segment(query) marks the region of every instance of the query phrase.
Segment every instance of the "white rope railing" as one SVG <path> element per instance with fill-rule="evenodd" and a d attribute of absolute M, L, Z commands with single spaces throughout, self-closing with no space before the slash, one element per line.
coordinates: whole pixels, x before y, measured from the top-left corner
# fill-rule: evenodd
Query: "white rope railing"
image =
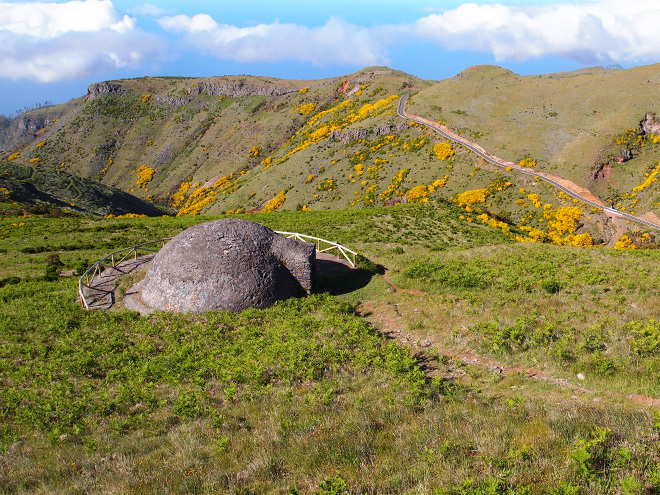
<path fill-rule="evenodd" d="M 84 288 L 102 293 L 107 293 L 106 290 L 90 285 L 96 276 L 100 277 L 105 269 L 113 269 L 117 270 L 117 266 L 130 258 L 137 259 L 139 253 L 143 252 L 150 253 L 156 253 L 160 249 L 155 249 L 145 246 L 159 245 L 162 247 L 172 238 L 163 238 L 115 251 L 107 255 L 103 258 L 95 263 L 83 273 L 79 280 L 78 287 L 78 293 L 81 304 L 85 309 L 89 309 L 89 304 L 85 296 L 83 289 Z"/>
<path fill-rule="evenodd" d="M 303 234 L 281 231 L 275 231 L 275 232 L 288 238 L 292 238 L 304 242 L 309 242 L 316 245 L 316 251 L 320 253 L 336 250 L 338 258 L 344 258 L 352 267 L 356 267 L 356 259 L 357 253 L 338 243 L 320 238 Z"/>
<path fill-rule="evenodd" d="M 90 285 L 95 277 L 100 277 L 103 272 L 107 269 L 113 269 L 118 270 L 117 266 L 132 257 L 137 260 L 139 252 L 156 253 L 172 238 L 170 237 L 147 242 L 142 244 L 114 251 L 95 263 L 83 273 L 79 280 L 78 287 L 78 293 L 81 304 L 85 309 L 89 310 L 89 303 L 84 293 L 84 288 L 101 293 L 109 293 L 104 289 Z M 285 237 L 311 243 L 316 245 L 316 251 L 320 253 L 328 252 L 333 250 L 337 250 L 337 257 L 345 259 L 353 268 L 356 266 L 356 259 L 357 253 L 342 245 L 335 242 L 316 237 L 298 233 L 279 231 L 274 231 Z M 157 245 L 160 244 L 160 249 L 155 249 L 146 246 Z"/>

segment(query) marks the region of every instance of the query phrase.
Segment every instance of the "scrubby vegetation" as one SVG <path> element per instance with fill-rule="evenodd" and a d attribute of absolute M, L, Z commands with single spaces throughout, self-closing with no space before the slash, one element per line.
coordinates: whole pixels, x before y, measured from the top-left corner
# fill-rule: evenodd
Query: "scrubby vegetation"
<path fill-rule="evenodd" d="M 657 493 L 660 489 L 659 289 L 657 235 L 589 206 L 514 170 L 494 168 L 470 151 L 396 115 L 398 99 L 414 85 L 410 110 L 441 122 L 511 162 L 584 182 L 615 207 L 627 212 L 660 211 L 658 136 L 641 132 L 634 104 L 615 113 L 603 104 L 607 80 L 616 79 L 618 88 L 658 79 L 646 69 L 522 78 L 495 67 L 469 68 L 460 78 L 434 83 L 380 67 L 320 84 L 253 77 L 199 79 L 153 78 L 120 81 L 122 92 L 70 105 L 35 135 L 33 141 L 3 154 L 0 182 L 0 486 L 2 493 L 356 493 L 497 494 Z M 77 276 L 109 251 L 176 234 L 188 226 L 225 215 L 239 216 L 279 230 L 299 232 L 337 241 L 359 251 L 357 271 L 338 277 L 320 277 L 315 296 L 282 302 L 267 310 L 197 315 L 155 313 L 147 318 L 121 309 L 121 296 L 132 280 L 122 280 L 114 312 L 85 312 L 76 304 Z M 580 97 L 580 80 L 594 98 Z M 442 112 L 449 92 L 454 110 Z M 640 88 L 641 105 L 653 100 Z"/>
<path fill-rule="evenodd" d="M 588 250 L 544 244 L 517 244 L 500 228 L 460 219 L 467 212 L 452 204 L 417 203 L 395 207 L 321 212 L 275 212 L 242 216 L 275 228 L 331 238 L 357 249 L 370 269 L 357 285 L 350 277 L 328 282 L 333 293 L 286 301 L 266 310 L 239 313 L 215 312 L 195 316 L 157 313 L 146 318 L 130 312 L 84 312 L 74 301 L 78 273 L 105 252 L 149 239 L 169 236 L 208 217 L 87 219 L 78 217 L 8 216 L 0 220 L 0 323 L 2 330 L 0 353 L 0 482 L 5 492 L 172 493 L 242 492 L 321 493 L 630 493 L 656 490 L 660 483 L 657 412 L 643 403 L 660 395 L 657 383 L 660 326 L 652 317 L 658 301 L 658 282 L 651 268 L 657 261 L 657 251 Z M 374 262 L 386 266 L 397 288 L 375 273 Z"/>

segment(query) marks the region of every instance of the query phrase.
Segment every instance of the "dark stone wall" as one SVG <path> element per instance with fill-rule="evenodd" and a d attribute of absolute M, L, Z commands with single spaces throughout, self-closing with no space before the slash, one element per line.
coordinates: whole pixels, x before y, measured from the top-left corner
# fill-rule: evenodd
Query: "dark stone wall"
<path fill-rule="evenodd" d="M 304 291 L 308 294 L 312 293 L 316 252 L 315 245 L 310 243 L 289 239 L 279 235 L 275 235 L 273 239 L 272 250 L 275 255 L 289 271 L 298 282 Z"/>
<path fill-rule="evenodd" d="M 156 309 L 181 312 L 200 312 L 217 309 L 239 311 L 252 307 L 265 308 L 279 300 L 311 292 L 315 255 L 314 245 L 290 239 L 286 239 L 260 224 L 238 219 L 222 219 L 197 225 L 186 230 L 167 243 L 155 257 L 142 285 L 142 299 L 146 305 Z"/>

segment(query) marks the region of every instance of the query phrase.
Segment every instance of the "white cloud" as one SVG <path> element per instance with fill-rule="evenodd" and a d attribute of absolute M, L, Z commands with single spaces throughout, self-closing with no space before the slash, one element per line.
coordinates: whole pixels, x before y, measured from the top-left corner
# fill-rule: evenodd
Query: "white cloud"
<path fill-rule="evenodd" d="M 72 1 L 64 3 L 0 3 L 0 10 L 3 14 L 0 18 L 0 31 L 7 31 L 17 35 L 26 35 L 44 39 L 57 37 L 69 32 L 92 32 L 111 27 L 121 19 L 110 0 L 89 0 L 85 1 Z"/>
<path fill-rule="evenodd" d="M 247 27 L 241 27 L 219 24 L 208 15 L 200 14 L 193 17 L 180 15 L 161 19 L 159 23 L 163 29 L 183 34 L 186 41 L 192 46 L 219 58 L 236 60 L 240 62 L 277 62 L 285 60 L 298 60 L 320 66 L 338 64 L 370 65 L 388 63 L 387 53 L 376 32 L 370 29 L 347 23 L 339 18 L 331 17 L 325 25 L 317 27 L 308 27 L 296 24 L 282 24 L 278 22 Z"/>
<path fill-rule="evenodd" d="M 137 28 L 137 20 L 117 11 L 110 0 L 75 1 L 60 3 L 0 3 L 0 47 L 0 77 L 14 79 L 26 78 L 46 82 L 83 77 L 96 73 L 137 64 L 151 58 L 159 58 L 164 48 L 156 35 L 145 33 Z"/>
<path fill-rule="evenodd" d="M 158 22 L 163 29 L 182 33 L 194 33 L 215 30 L 218 26 L 211 16 L 204 14 L 199 14 L 192 17 L 181 15 L 161 18 Z"/>
<path fill-rule="evenodd" d="M 128 12 L 135 15 L 143 15 L 156 17 L 165 15 L 168 11 L 166 10 L 151 4 L 145 4 L 145 5 L 134 7 L 129 9 Z"/>
<path fill-rule="evenodd" d="M 506 6 L 499 4 L 465 4 L 444 13 L 430 15 L 419 19 L 414 27 L 415 33 L 421 38 L 434 41 L 450 49 L 474 50 L 492 53 L 498 61 L 513 60 L 522 61 L 537 57 L 556 56 L 574 59 L 585 64 L 612 62 L 660 60 L 660 39 L 657 35 L 657 27 L 660 23 L 660 4 L 643 0 L 604 0 L 583 4 L 553 4 L 532 7 Z"/>

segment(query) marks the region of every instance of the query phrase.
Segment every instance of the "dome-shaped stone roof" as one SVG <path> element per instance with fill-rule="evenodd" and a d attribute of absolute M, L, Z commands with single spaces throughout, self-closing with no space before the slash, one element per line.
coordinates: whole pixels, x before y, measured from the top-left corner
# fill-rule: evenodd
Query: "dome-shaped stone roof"
<path fill-rule="evenodd" d="M 268 307 L 278 300 L 311 292 L 316 247 L 312 244 L 285 238 L 260 224 L 240 219 L 223 219 L 199 224 L 186 230 L 171 240 L 156 254 L 144 280 L 140 284 L 142 301 L 151 308 L 181 312 L 201 312 L 216 309 L 238 311 L 251 307 L 258 308 Z"/>

